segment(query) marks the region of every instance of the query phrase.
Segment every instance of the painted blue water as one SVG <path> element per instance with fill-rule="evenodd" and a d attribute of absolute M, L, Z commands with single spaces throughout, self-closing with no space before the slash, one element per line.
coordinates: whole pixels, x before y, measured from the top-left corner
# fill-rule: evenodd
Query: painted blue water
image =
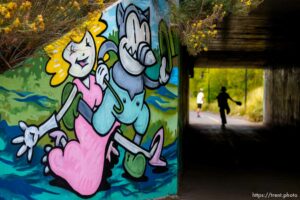
<path fill-rule="evenodd" d="M 156 93 L 160 95 L 168 98 L 173 100 L 173 99 L 177 98 L 177 95 L 176 95 L 170 91 L 164 86 L 159 87 L 156 91 Z"/>
<path fill-rule="evenodd" d="M 11 90 L 5 88 L 1 86 L 0 87 L 0 91 L 3 91 L 8 93 L 11 92 L 17 94 L 19 96 L 24 97 L 28 95 L 32 94 L 32 92 L 21 91 Z"/>
<path fill-rule="evenodd" d="M 23 134 L 18 126 L 9 126 L 6 121 L 0 119 L 0 199 L 52 199 L 82 199 L 73 192 L 57 186 L 50 185 L 49 182 L 55 178 L 43 175 L 43 166 L 41 163 L 41 159 L 44 153 L 42 147 L 35 148 L 32 163 L 27 163 L 26 157 L 16 158 L 16 153 L 20 146 L 11 144 L 10 142 L 14 137 Z M 124 170 L 122 164 L 124 156 L 124 150 L 119 146 L 120 156 L 119 161 L 113 169 L 112 171 L 113 175 L 108 180 L 112 187 L 106 191 L 100 191 L 94 195 L 91 199 L 146 199 L 166 196 L 169 194 L 175 194 L 177 191 L 177 155 L 176 157 L 177 141 L 166 147 L 163 151 L 163 156 L 168 160 L 168 170 L 160 174 L 154 173 L 152 167 L 148 165 L 145 174 L 148 180 L 144 182 L 133 181 L 122 177 Z"/>
<path fill-rule="evenodd" d="M 21 91 L 11 90 L 6 88 L 2 86 L 0 86 L 0 92 L 2 92 L 6 95 L 16 94 L 19 97 L 13 98 L 16 101 L 20 102 L 33 104 L 46 109 L 52 108 L 48 106 L 56 103 L 57 101 L 46 96 L 38 95 L 34 94 L 31 92 Z"/>
<path fill-rule="evenodd" d="M 170 107 L 166 106 L 166 107 L 159 104 L 166 104 L 170 102 L 166 101 L 165 101 L 158 96 L 151 96 L 147 98 L 146 101 L 149 104 L 153 105 L 153 106 L 161 111 L 166 112 L 170 110 L 176 110 L 176 108 L 174 107 Z"/>
<path fill-rule="evenodd" d="M 50 103 L 54 103 L 57 101 L 55 100 L 54 100 L 46 96 L 36 95 L 31 95 L 33 96 L 28 96 L 24 98 L 15 98 L 13 99 L 19 102 L 32 103 L 33 103 L 44 108 L 51 108 L 46 105 Z"/>
<path fill-rule="evenodd" d="M 172 84 L 178 86 L 179 84 L 179 71 L 178 67 L 173 66 L 175 67 L 172 68 L 172 70 L 169 82 L 167 83 Z"/>

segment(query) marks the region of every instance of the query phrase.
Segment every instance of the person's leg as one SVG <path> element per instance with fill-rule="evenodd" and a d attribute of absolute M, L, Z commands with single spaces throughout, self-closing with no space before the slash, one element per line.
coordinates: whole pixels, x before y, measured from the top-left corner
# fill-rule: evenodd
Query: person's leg
<path fill-rule="evenodd" d="M 220 108 L 220 115 L 222 123 L 222 126 L 225 126 L 226 122 L 226 118 L 225 109 L 224 108 Z"/>
<path fill-rule="evenodd" d="M 202 108 L 202 104 L 199 104 L 199 112 L 198 117 L 202 116 L 200 114 Z"/>
<path fill-rule="evenodd" d="M 197 117 L 200 117 L 200 104 L 197 104 Z"/>
<path fill-rule="evenodd" d="M 226 109 L 227 113 L 228 115 L 230 112 L 230 107 L 228 105 Z"/>

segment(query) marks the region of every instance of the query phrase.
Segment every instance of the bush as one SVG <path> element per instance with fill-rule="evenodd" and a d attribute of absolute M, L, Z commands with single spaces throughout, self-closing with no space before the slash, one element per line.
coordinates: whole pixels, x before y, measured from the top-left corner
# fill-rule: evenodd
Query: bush
<path fill-rule="evenodd" d="M 0 4 L 0 72 L 16 67 L 21 62 L 31 55 L 36 49 L 41 48 L 46 44 L 60 37 L 79 24 L 87 17 L 89 13 L 96 11 L 100 12 L 105 6 L 103 0 L 35 0 L 27 1 L 29 0 L 15 0 L 9 1 L 3 0 Z"/>

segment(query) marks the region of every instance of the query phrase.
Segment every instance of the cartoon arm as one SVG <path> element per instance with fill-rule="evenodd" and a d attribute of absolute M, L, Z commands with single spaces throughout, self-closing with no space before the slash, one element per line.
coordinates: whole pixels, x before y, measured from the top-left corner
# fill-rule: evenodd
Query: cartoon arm
<path fill-rule="evenodd" d="M 110 40 L 108 40 L 104 42 L 101 46 L 99 50 L 98 57 L 98 64 L 101 59 L 103 61 L 105 54 L 106 54 L 110 51 L 112 51 L 116 53 L 118 52 L 118 48 L 116 44 L 112 41 Z"/>
<path fill-rule="evenodd" d="M 151 79 L 145 75 L 144 76 L 144 82 L 147 88 L 153 89 L 157 88 L 161 85 L 165 85 L 168 81 L 170 77 L 168 73 L 166 71 L 167 62 L 165 57 L 163 57 L 162 60 L 160 68 L 159 80 L 156 81 Z"/>
<path fill-rule="evenodd" d="M 36 146 L 36 145 L 40 138 L 41 138 L 48 132 L 58 127 L 58 123 L 62 118 L 70 106 L 74 99 L 77 93 L 77 88 L 78 87 L 74 86 L 67 100 L 63 106 L 58 113 L 58 114 L 54 113 L 51 117 L 38 127 L 33 125 L 34 126 L 28 126 L 25 122 L 21 121 L 19 123 L 20 128 L 24 131 L 24 135 L 23 136 L 19 136 L 13 139 L 12 142 L 14 144 L 23 144 L 20 148 L 17 153 L 17 157 L 19 157 L 23 155 L 26 151 L 28 152 L 27 157 L 28 161 L 32 161 L 31 160 L 33 153 L 33 147 Z"/>
<path fill-rule="evenodd" d="M 144 77 L 144 82 L 147 88 L 151 89 L 155 89 L 159 87 L 160 86 L 160 82 L 157 80 L 153 80 L 148 77 L 146 76 L 148 75 L 144 75 L 143 79 Z"/>
<path fill-rule="evenodd" d="M 107 86 L 107 82 L 109 81 L 109 77 L 108 68 L 106 64 L 104 62 L 104 56 L 110 51 L 112 51 L 116 53 L 118 52 L 118 48 L 114 42 L 109 40 L 102 44 L 99 50 L 98 57 L 98 67 L 96 73 L 96 81 L 101 87 L 103 91 L 105 90 Z"/>

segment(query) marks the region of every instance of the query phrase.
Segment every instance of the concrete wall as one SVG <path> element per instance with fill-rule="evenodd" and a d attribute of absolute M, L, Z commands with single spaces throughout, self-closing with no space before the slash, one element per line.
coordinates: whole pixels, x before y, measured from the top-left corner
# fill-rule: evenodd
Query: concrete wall
<path fill-rule="evenodd" d="M 168 9 L 167 1 L 125 0 L 114 4 L 102 13 L 95 13 L 84 23 L 36 53 L 33 57 L 26 60 L 21 68 L 0 74 L 0 199 L 78 199 L 89 197 L 96 199 L 151 199 L 177 194 L 178 176 L 178 92 L 179 78 L 178 43 L 169 26 Z"/>
<path fill-rule="evenodd" d="M 264 115 L 264 119 L 265 123 L 270 125 L 277 126 L 284 126 L 289 125 L 294 126 L 299 125 L 300 121 L 300 84 L 300 69 L 295 67 L 287 68 L 283 68 L 265 69 L 265 102 L 264 109 L 265 107 Z"/>

